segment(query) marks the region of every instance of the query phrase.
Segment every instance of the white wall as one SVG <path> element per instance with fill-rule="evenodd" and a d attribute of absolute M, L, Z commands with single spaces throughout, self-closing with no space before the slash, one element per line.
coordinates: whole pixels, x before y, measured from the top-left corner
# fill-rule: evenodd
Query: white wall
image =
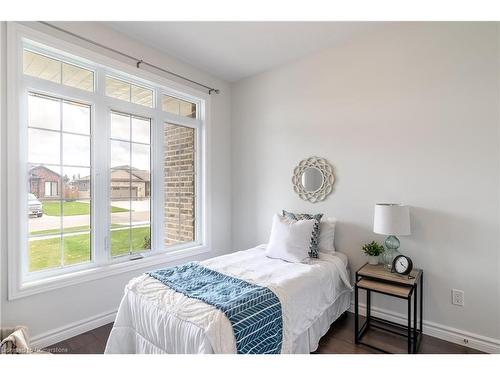
<path fill-rule="evenodd" d="M 403 253 L 409 255 L 425 274 L 424 318 L 430 324 L 483 336 L 493 344 L 500 345 L 499 172 L 499 78 L 498 32 L 496 23 L 409 23 L 385 25 L 310 57 L 241 81 L 232 86 L 233 197 L 232 202 L 233 244 L 236 249 L 243 249 L 268 240 L 272 214 L 284 208 L 294 211 L 321 212 L 339 218 L 336 247 L 349 256 L 352 271 L 366 262 L 359 247 L 372 239 L 383 241 L 383 237 L 372 233 L 373 207 L 376 202 L 402 202 L 411 206 L 413 225 L 411 236 L 401 238 Z M 334 167 L 336 176 L 334 192 L 323 203 L 311 204 L 301 200 L 292 190 L 291 178 L 293 169 L 300 160 L 313 155 L 327 158 Z M 375 298 L 375 306 L 397 312 L 404 312 L 404 302 L 395 302 L 387 298 Z M 465 291 L 465 307 L 458 307 L 451 304 L 451 288 Z"/>
<path fill-rule="evenodd" d="M 112 318 L 108 313 L 116 310 L 123 293 L 123 289 L 129 279 L 145 271 L 141 270 L 52 291 L 12 301 L 7 301 L 7 270 L 6 259 L 7 255 L 5 230 L 7 222 L 5 204 L 7 197 L 5 189 L 6 158 L 5 151 L 5 119 L 2 118 L 1 137 L 1 177 L 2 184 L 1 197 L 1 255 L 0 259 L 1 307 L 2 325 L 24 324 L 28 326 L 33 336 L 42 338 L 48 333 L 54 333 L 63 327 L 71 327 L 76 323 L 97 316 L 103 316 L 104 320 Z M 208 218 L 212 228 L 212 246 L 213 252 L 204 256 L 213 256 L 230 250 L 231 239 L 230 200 L 231 185 L 230 170 L 230 88 L 227 83 L 176 60 L 158 51 L 133 41 L 118 33 L 95 23 L 80 22 L 78 23 L 59 23 L 61 27 L 127 53 L 140 56 L 145 60 L 220 89 L 220 95 L 212 95 L 211 120 L 211 141 L 208 149 L 210 164 L 207 169 L 210 176 L 211 211 Z M 27 23 L 27 25 L 54 35 L 61 35 L 39 24 Z M 0 81 L 5 83 L 5 72 L 1 71 Z M 71 37 L 63 36 L 63 39 L 75 42 Z M 5 98 L 3 85 L 1 99 Z M 6 45 L 2 39 L 2 52 Z M 76 43 L 87 47 L 88 45 L 77 41 Z M 114 54 L 108 53 L 110 57 L 117 58 Z"/>

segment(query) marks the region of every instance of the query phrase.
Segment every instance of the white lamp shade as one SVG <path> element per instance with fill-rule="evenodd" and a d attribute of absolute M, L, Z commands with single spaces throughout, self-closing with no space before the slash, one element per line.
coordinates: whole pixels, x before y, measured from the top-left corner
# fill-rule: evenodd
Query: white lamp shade
<path fill-rule="evenodd" d="M 386 203 L 375 204 L 374 221 L 373 232 L 386 235 L 407 235 L 411 234 L 410 226 L 409 207 L 405 205 Z"/>

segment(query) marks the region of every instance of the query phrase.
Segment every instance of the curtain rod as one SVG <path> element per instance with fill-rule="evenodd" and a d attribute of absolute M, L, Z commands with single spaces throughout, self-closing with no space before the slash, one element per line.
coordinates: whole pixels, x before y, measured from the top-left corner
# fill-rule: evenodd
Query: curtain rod
<path fill-rule="evenodd" d="M 144 60 L 127 54 L 92 40 L 59 27 L 47 22 L 43 21 L 37 21 L 40 23 L 47 26 L 59 31 L 67 34 L 84 41 L 117 54 L 127 58 L 135 61 L 138 69 L 143 65 L 148 66 L 155 69 L 171 75 L 178 78 L 191 83 L 195 84 L 208 90 L 208 94 L 210 95 L 214 92 L 219 95 L 220 90 L 205 85 L 199 82 L 192 80 L 188 78 L 145 61 Z"/>

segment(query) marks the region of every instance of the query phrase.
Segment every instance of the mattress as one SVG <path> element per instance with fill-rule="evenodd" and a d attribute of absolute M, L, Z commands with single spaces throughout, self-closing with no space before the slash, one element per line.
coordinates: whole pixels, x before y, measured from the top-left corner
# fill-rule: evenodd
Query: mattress
<path fill-rule="evenodd" d="M 315 350 L 320 337 L 325 333 L 332 322 L 343 312 L 349 308 L 351 292 L 347 267 L 347 259 L 342 253 L 328 254 L 320 253 L 320 259 L 312 259 L 307 263 L 292 263 L 265 257 L 265 244 L 248 250 L 237 252 L 214 258 L 201 262 L 204 266 L 227 275 L 242 279 L 252 283 L 270 288 L 278 297 L 282 305 L 283 323 L 283 338 L 282 353 L 303 353 Z M 117 316 L 106 347 L 105 353 L 235 353 L 236 347 L 230 322 L 221 311 L 201 301 L 189 298 L 172 290 L 157 280 L 146 275 L 143 275 L 130 281 L 126 288 Z"/>

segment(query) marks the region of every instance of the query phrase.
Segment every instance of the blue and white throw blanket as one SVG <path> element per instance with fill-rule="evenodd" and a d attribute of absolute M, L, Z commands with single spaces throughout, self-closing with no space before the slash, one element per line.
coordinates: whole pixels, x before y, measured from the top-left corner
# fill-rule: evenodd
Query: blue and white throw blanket
<path fill-rule="evenodd" d="M 163 269 L 148 273 L 148 275 L 160 281 L 172 289 L 189 297 L 200 300 L 217 308 L 223 312 L 231 322 L 236 341 L 237 354 L 279 354 L 281 350 L 283 334 L 283 322 L 281 304 L 277 296 L 268 288 L 251 284 L 243 280 L 228 276 L 202 266 L 194 261 L 181 265 Z"/>

